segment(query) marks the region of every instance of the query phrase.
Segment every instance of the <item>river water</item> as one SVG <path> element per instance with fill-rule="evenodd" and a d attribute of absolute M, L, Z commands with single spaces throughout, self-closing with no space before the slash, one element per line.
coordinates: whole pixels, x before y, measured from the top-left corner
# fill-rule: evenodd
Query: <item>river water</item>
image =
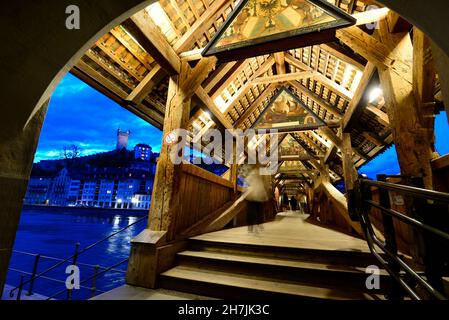
<path fill-rule="evenodd" d="M 59 260 L 53 260 L 48 257 L 64 259 L 74 254 L 76 242 L 80 244 L 80 250 L 143 218 L 140 222 L 105 241 L 94 248 L 85 252 L 78 257 L 78 263 L 91 265 L 93 266 L 79 265 L 81 283 L 84 288 L 72 291 L 72 299 L 88 299 L 92 293 L 90 289 L 94 284 L 89 278 L 93 276 L 95 265 L 110 267 L 129 257 L 131 239 L 145 228 L 147 212 L 130 210 L 117 210 L 73 208 L 25 207 L 22 212 L 21 220 L 17 234 L 14 249 L 7 280 L 8 285 L 17 286 L 20 280 L 20 273 L 13 270 L 19 270 L 31 273 L 35 257 L 20 252 L 32 253 L 41 255 L 38 266 L 39 273 L 56 264 Z M 40 278 L 34 283 L 34 292 L 47 296 L 51 296 L 60 291 L 65 289 L 65 282 L 68 276 L 66 269 L 70 263 L 66 263 L 48 273 L 46 277 L 57 279 L 56 281 Z M 107 291 L 124 284 L 125 275 L 117 270 L 126 270 L 128 264 L 124 263 L 99 277 L 96 283 L 96 295 L 103 291 Z M 54 298 L 65 299 L 68 293 L 65 292 Z M 24 285 L 24 291 L 28 290 L 28 285 Z M 25 280 L 29 279 L 29 275 L 25 275 Z"/>

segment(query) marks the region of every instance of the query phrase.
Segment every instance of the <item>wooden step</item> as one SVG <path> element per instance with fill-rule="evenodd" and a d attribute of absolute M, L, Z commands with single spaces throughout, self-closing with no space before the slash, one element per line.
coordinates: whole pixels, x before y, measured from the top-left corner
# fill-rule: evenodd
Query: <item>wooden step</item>
<path fill-rule="evenodd" d="M 366 252 L 345 250 L 329 250 L 293 247 L 284 247 L 260 244 L 250 244 L 230 243 L 226 242 L 189 239 L 188 248 L 193 251 L 216 252 L 264 257 L 299 260 L 304 261 L 322 263 L 331 265 L 356 267 L 365 268 L 371 265 L 378 265 L 379 263 L 376 259 L 370 252 Z"/>
<path fill-rule="evenodd" d="M 291 280 L 314 284 L 341 286 L 360 290 L 367 291 L 365 283 L 368 276 L 364 267 L 355 267 L 334 265 L 283 258 L 254 256 L 229 253 L 202 251 L 192 251 L 188 250 L 177 254 L 177 261 L 179 265 L 206 268 L 212 270 L 219 270 L 243 274 L 250 274 L 277 279 Z M 388 291 L 390 287 L 391 280 L 386 271 L 381 270 L 380 280 L 382 289 L 378 293 L 384 293 Z"/>
<path fill-rule="evenodd" d="M 216 270 L 186 266 L 178 266 L 161 274 L 160 279 L 160 284 L 162 288 L 187 292 L 225 299 L 263 299 L 284 298 L 307 299 L 356 300 L 378 300 L 382 299 L 382 295 L 367 293 L 362 292 L 358 290 L 351 290 L 342 287 L 336 288 L 307 284 L 291 281 L 259 277 L 255 275 L 232 273 Z"/>

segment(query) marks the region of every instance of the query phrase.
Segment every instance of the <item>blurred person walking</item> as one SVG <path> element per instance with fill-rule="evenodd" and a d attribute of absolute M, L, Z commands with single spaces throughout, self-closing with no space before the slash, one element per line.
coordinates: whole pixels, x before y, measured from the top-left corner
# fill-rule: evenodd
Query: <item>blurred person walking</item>
<path fill-rule="evenodd" d="M 260 174 L 260 169 L 256 166 L 252 168 L 247 177 L 246 180 L 248 184 L 248 189 L 246 199 L 248 202 L 248 211 L 247 218 L 248 228 L 248 232 L 258 234 L 259 230 L 264 230 L 262 225 L 264 218 L 264 211 L 265 203 L 269 201 L 268 187 L 266 185 L 265 180 Z"/>

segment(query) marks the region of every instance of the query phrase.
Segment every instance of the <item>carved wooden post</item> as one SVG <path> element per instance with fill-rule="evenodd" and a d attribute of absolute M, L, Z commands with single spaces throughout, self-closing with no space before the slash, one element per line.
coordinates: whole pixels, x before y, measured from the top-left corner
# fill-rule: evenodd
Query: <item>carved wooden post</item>
<path fill-rule="evenodd" d="M 344 177 L 345 184 L 345 188 L 347 193 L 354 189 L 354 185 L 357 178 L 357 172 L 354 165 L 353 158 L 353 152 L 351 140 L 351 137 L 349 133 L 342 133 L 342 158 Z"/>
<path fill-rule="evenodd" d="M 177 129 L 185 129 L 190 115 L 191 98 L 215 64 L 215 57 L 201 60 L 192 71 L 187 62 L 181 60 L 180 74 L 170 77 L 164 123 L 163 138 L 160 156 L 157 165 L 152 198 L 149 216 L 148 227 L 132 241 L 132 247 L 127 276 L 127 283 L 139 286 L 152 288 L 156 287 L 157 275 L 173 265 L 175 253 L 183 248 L 184 242 L 173 242 L 177 232 L 176 221 L 183 218 L 178 216 L 183 196 L 180 183 L 182 176 L 182 166 L 173 163 L 170 154 L 175 145 L 169 145 L 164 141 L 166 136 Z"/>
<path fill-rule="evenodd" d="M 416 100 L 415 91 L 419 90 L 413 87 L 412 73 L 413 53 L 413 48 L 410 37 L 408 33 L 402 33 L 393 35 L 389 33 L 388 28 L 385 21 L 381 21 L 379 33 L 383 43 L 390 49 L 392 54 L 400 55 L 405 62 L 410 66 L 408 70 L 400 72 L 391 68 L 378 68 L 381 83 L 384 93 L 389 118 L 392 129 L 399 162 L 402 174 L 409 176 L 423 176 L 425 187 L 429 189 L 433 189 L 433 177 L 431 165 L 431 161 L 434 157 L 433 152 L 433 134 L 429 134 L 429 130 L 422 125 L 421 118 L 422 111 L 421 107 L 421 103 Z M 420 76 L 415 73 L 415 78 Z M 421 72 L 421 77 L 425 74 Z"/>

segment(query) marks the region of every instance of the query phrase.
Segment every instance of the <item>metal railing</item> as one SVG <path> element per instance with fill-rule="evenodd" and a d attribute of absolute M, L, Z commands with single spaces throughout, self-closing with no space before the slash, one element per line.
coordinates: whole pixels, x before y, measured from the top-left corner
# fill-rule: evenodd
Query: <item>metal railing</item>
<path fill-rule="evenodd" d="M 49 272 L 65 264 L 69 264 L 73 266 L 82 266 L 90 268 L 93 270 L 92 275 L 87 279 L 80 282 L 80 288 L 85 289 L 90 291 L 92 297 L 97 293 L 103 293 L 104 291 L 98 289 L 96 285 L 98 278 L 109 272 L 116 272 L 126 274 L 126 270 L 117 269 L 117 267 L 127 262 L 128 259 L 123 260 L 109 267 L 78 262 L 78 257 L 94 248 L 115 236 L 120 234 L 135 225 L 147 219 L 149 216 L 144 216 L 131 223 L 125 227 L 90 245 L 80 250 L 79 249 L 80 244 L 76 243 L 74 254 L 69 257 L 64 259 L 38 254 L 14 250 L 13 253 L 22 255 L 26 255 L 34 257 L 34 260 L 31 272 L 21 270 L 14 268 L 9 268 L 10 271 L 20 274 L 20 284 L 9 291 L 9 295 L 12 299 L 17 291 L 16 299 L 20 300 L 25 286 L 28 285 L 28 290 L 26 294 L 30 297 L 33 293 L 33 291 L 36 280 L 41 279 L 65 285 L 65 281 L 47 276 Z M 38 267 L 42 260 L 57 261 L 56 263 L 43 271 L 38 273 Z M 72 300 L 72 290 L 65 288 L 63 290 L 51 295 L 46 299 L 52 299 L 67 291 L 67 300 Z M 83 286 L 88 280 L 92 282 L 91 286 Z M 25 277 L 30 277 L 26 280 L 25 282 Z"/>
<path fill-rule="evenodd" d="M 404 293 L 417 300 L 426 299 L 448 300 L 444 292 L 443 276 L 448 276 L 449 250 L 449 194 L 424 189 L 422 178 L 410 178 L 399 176 L 378 175 L 378 181 L 359 179 L 351 196 L 351 217 L 359 219 L 371 252 L 394 279 L 388 299 L 403 299 Z M 397 235 L 394 220 L 396 220 L 411 227 L 416 252 L 419 257 L 424 268 L 424 274 L 413 269 L 398 250 Z M 381 213 L 384 239 L 379 239 L 375 232 L 371 218 L 373 207 Z M 392 209 L 390 197 L 392 192 L 402 196 L 404 201 L 403 203 L 407 211 L 407 215 Z M 404 180 L 413 186 L 388 183 L 386 179 L 395 177 Z M 376 188 L 379 193 L 379 200 L 375 201 L 372 194 Z"/>

